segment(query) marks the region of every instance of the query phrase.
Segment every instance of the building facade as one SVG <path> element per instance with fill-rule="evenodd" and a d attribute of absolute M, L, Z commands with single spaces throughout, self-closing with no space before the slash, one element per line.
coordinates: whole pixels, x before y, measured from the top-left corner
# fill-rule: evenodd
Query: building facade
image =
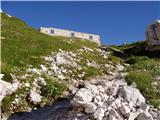
<path fill-rule="evenodd" d="M 147 49 L 150 50 L 155 50 L 160 49 L 160 20 L 156 20 L 154 23 L 148 26 L 146 31 L 146 35 Z"/>
<path fill-rule="evenodd" d="M 86 33 L 79 32 L 68 30 L 54 28 L 50 28 L 40 27 L 40 32 L 53 36 L 58 36 L 71 37 L 82 38 L 80 39 L 90 40 L 99 44 L 100 44 L 100 36 L 99 35 Z"/>

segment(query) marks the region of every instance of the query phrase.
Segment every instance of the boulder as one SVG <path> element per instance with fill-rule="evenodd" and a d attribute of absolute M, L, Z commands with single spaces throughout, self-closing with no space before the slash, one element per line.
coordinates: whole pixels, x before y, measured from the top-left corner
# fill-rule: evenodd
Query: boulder
<path fill-rule="evenodd" d="M 130 87 L 131 86 L 124 86 L 119 89 L 119 93 L 118 96 L 123 98 L 124 99 L 133 103 L 136 105 L 139 105 L 139 107 L 141 103 L 145 103 L 145 99 L 142 95 L 138 89 Z"/>
<path fill-rule="evenodd" d="M 14 81 L 12 84 L 8 82 L 2 80 L 2 79 L 4 75 L 2 74 L 0 74 L 0 103 L 1 101 L 5 96 L 10 95 L 15 92 L 17 92 L 15 91 L 19 88 L 20 84 L 18 81 Z"/>
<path fill-rule="evenodd" d="M 144 112 L 142 113 L 140 113 L 136 119 L 139 120 L 153 120 L 152 116 L 148 113 Z"/>
<path fill-rule="evenodd" d="M 81 88 L 75 95 L 73 101 L 75 100 L 79 101 L 83 101 L 87 103 L 87 102 L 91 102 L 93 97 L 93 95 L 90 90 L 85 88 Z"/>

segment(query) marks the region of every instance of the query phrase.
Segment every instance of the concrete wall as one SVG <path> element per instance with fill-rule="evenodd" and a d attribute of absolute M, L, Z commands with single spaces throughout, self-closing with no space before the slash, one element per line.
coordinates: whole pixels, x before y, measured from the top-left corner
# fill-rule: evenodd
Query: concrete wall
<path fill-rule="evenodd" d="M 53 36 L 58 36 L 71 37 L 75 37 L 79 38 L 93 41 L 97 43 L 100 43 L 100 36 L 98 35 L 85 33 L 79 32 L 68 30 L 53 28 L 48 28 L 40 27 L 40 32 Z"/>

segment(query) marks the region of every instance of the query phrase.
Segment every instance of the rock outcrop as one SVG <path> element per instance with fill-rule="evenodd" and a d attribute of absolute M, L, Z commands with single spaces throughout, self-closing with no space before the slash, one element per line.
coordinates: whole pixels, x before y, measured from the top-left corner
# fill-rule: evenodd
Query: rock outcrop
<path fill-rule="evenodd" d="M 155 22 L 147 27 L 146 34 L 146 39 L 149 51 L 150 50 L 155 50 L 160 49 L 160 20 L 156 20 Z"/>

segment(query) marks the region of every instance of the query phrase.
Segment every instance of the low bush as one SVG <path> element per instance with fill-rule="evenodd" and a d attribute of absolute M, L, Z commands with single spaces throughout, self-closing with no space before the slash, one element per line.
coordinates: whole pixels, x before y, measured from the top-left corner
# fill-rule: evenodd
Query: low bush
<path fill-rule="evenodd" d="M 46 84 L 43 89 L 44 90 L 42 90 L 44 95 L 49 98 L 53 98 L 52 97 L 54 98 L 60 96 L 63 92 L 64 91 L 66 90 L 66 84 L 64 82 L 60 82 L 52 78 L 50 78 L 46 80 Z"/>
<path fill-rule="evenodd" d="M 109 60 L 110 60 L 114 63 L 119 64 L 123 62 L 121 58 L 111 55 L 109 58 Z"/>

